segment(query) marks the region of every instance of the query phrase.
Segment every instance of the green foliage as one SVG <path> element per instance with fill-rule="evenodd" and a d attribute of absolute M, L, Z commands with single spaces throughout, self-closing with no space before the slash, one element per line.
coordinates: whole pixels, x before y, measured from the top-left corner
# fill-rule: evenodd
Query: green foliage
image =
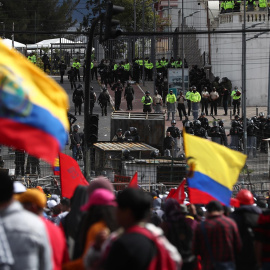
<path fill-rule="evenodd" d="M 144 31 L 153 31 L 154 17 L 153 4 L 153 0 L 136 0 L 136 31 L 142 31 L 144 28 Z M 114 5 L 125 7 L 125 11 L 117 16 L 114 17 L 120 21 L 121 28 L 125 31 L 134 31 L 134 0 L 116 0 L 112 1 Z M 89 15 L 84 19 L 84 27 L 87 27 L 87 23 L 91 23 L 91 18 L 97 17 L 101 12 L 105 12 L 108 0 L 88 0 L 86 7 L 89 11 Z M 144 7 L 144 27 L 143 24 L 143 5 Z M 144 1 L 144 5 L 142 4 Z"/>
<path fill-rule="evenodd" d="M 14 22 L 14 27 L 16 31 L 64 31 L 75 25 L 76 21 L 72 20 L 72 13 L 80 1 L 81 0 L 60 0 L 62 1 L 54 0 L 1 0 L 2 5 L 0 11 L 1 21 L 5 22 L 5 27 L 6 31 L 11 31 L 13 22 Z M 53 38 L 52 35 L 16 34 L 15 34 L 15 39 L 20 42 L 27 44 L 34 43 L 47 38 Z M 10 38 L 12 34 L 6 34 L 6 37 Z"/>

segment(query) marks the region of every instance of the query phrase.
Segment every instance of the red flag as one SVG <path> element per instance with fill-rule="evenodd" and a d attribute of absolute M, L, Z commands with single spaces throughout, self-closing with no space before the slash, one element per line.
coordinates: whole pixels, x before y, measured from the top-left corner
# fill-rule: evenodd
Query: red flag
<path fill-rule="evenodd" d="M 178 187 L 174 193 L 171 197 L 172 198 L 178 201 L 180 203 L 178 204 L 182 204 L 184 203 L 185 195 L 184 190 L 184 186 L 186 182 L 186 179 L 184 179 Z"/>
<path fill-rule="evenodd" d="M 166 196 L 166 200 L 170 198 L 173 198 L 173 196 L 177 190 L 178 189 L 172 188 L 171 188 L 169 193 L 167 197 Z"/>
<path fill-rule="evenodd" d="M 71 157 L 65 154 L 61 153 L 60 153 L 59 157 L 60 163 L 60 169 L 61 189 L 62 197 L 70 198 L 72 197 L 75 190 L 78 185 L 89 185 L 81 171 L 79 166 L 76 160 L 75 160 Z"/>
<path fill-rule="evenodd" d="M 128 187 L 131 188 L 138 188 L 138 176 L 137 171 L 136 171 L 130 182 Z"/>

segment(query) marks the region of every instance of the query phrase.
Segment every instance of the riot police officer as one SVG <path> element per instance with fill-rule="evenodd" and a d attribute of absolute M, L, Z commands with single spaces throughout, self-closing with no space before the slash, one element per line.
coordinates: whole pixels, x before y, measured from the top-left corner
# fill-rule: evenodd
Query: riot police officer
<path fill-rule="evenodd" d="M 113 85 L 112 89 L 115 93 L 115 110 L 120 110 L 121 100 L 121 98 L 123 90 L 123 86 L 120 80 L 118 80 L 116 84 Z"/>
<path fill-rule="evenodd" d="M 209 137 L 211 137 L 212 141 L 217 143 L 220 144 L 221 144 L 222 140 L 221 135 L 221 130 L 220 126 L 219 126 L 217 121 L 214 121 L 213 123 L 213 127 L 211 127 L 208 133 Z"/>
<path fill-rule="evenodd" d="M 202 138 L 206 138 L 206 130 L 201 126 L 201 122 L 199 120 L 195 120 L 194 123 L 194 135 Z"/>
<path fill-rule="evenodd" d="M 231 124 L 230 132 L 229 134 L 231 137 L 231 141 L 230 148 L 237 151 L 240 150 L 241 150 L 241 141 L 243 133 L 243 128 L 240 122 L 236 120 L 233 120 Z"/>
<path fill-rule="evenodd" d="M 223 120 L 221 120 L 218 122 L 221 132 L 221 144 L 225 146 L 228 146 L 227 137 L 225 129 Z"/>
<path fill-rule="evenodd" d="M 184 124 L 185 129 L 186 133 L 194 135 L 194 131 L 192 126 L 192 122 L 188 121 L 187 120 Z"/>
<path fill-rule="evenodd" d="M 177 121 L 173 120 L 171 122 L 171 127 L 168 127 L 167 132 L 171 132 L 170 133 L 174 140 L 174 146 L 173 153 L 173 157 L 177 157 L 177 153 L 179 149 L 178 145 L 180 145 L 180 141 L 179 142 L 178 144 L 178 140 L 180 140 L 180 135 L 180 130 L 176 126 L 176 122 Z"/>
<path fill-rule="evenodd" d="M 96 92 L 95 94 L 94 89 L 91 85 L 90 90 L 90 114 L 93 114 L 93 111 L 94 105 L 96 101 Z"/>
<path fill-rule="evenodd" d="M 118 128 L 116 134 L 113 138 L 112 141 L 117 142 L 123 142 L 124 140 L 122 132 L 122 129 L 120 128 Z"/>
<path fill-rule="evenodd" d="M 99 103 L 102 110 L 102 117 L 105 113 L 105 116 L 107 116 L 107 105 L 110 104 L 110 97 L 105 86 L 104 86 L 101 93 L 100 94 L 98 98 L 98 103 Z"/>
<path fill-rule="evenodd" d="M 256 135 L 258 127 L 256 127 L 253 121 L 254 120 L 247 119 L 247 152 L 248 156 L 250 156 L 251 152 L 253 157 L 257 157 L 256 148 Z M 270 115 L 269 117 L 269 133 L 270 131 Z"/>
<path fill-rule="evenodd" d="M 201 128 L 202 126 L 206 131 L 207 132 L 208 132 L 210 128 L 208 118 L 207 120 L 206 115 L 203 111 L 200 116 L 197 120 L 199 120 L 201 124 Z"/>
<path fill-rule="evenodd" d="M 263 140 L 265 138 L 264 133 L 264 127 L 266 123 L 266 121 L 265 114 L 262 112 L 260 112 L 257 120 L 257 124 L 259 128 L 258 132 L 257 143 L 257 150 L 260 150 L 260 152 L 264 152 L 265 153 L 267 152 L 266 145 Z"/>

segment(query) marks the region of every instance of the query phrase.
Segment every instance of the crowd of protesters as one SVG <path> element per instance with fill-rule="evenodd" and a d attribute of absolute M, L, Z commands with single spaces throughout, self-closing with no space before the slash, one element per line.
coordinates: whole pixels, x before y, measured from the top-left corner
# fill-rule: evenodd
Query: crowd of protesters
<path fill-rule="evenodd" d="M 108 179 L 102 176 L 96 178 L 87 186 L 78 186 L 70 200 L 54 194 L 48 194 L 40 187 L 27 189 L 19 182 L 13 182 L 7 174 L 0 173 L 1 184 L 0 199 L 0 269 L 101 269 L 119 270 L 130 269 L 210 269 L 269 269 L 270 264 L 269 239 L 270 216 L 266 203 L 258 202 L 254 203 L 254 196 L 247 190 L 240 190 L 233 202 L 234 208 L 225 207 L 217 201 L 211 201 L 206 205 L 191 205 L 186 198 L 182 205 L 176 199 L 168 198 L 157 190 L 150 193 L 138 188 L 127 188 L 116 193 L 112 185 Z"/>

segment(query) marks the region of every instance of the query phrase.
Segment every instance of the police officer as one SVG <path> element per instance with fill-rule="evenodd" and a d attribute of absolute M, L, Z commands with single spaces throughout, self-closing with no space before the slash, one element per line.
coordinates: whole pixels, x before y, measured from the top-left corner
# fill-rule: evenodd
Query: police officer
<path fill-rule="evenodd" d="M 217 114 L 217 104 L 219 96 L 218 92 L 217 92 L 215 87 L 214 86 L 210 94 L 211 111 L 211 115 L 215 114 L 216 117 Z"/>
<path fill-rule="evenodd" d="M 123 132 L 122 134 L 122 129 L 120 128 L 118 128 L 116 134 L 113 138 L 112 141 L 117 142 L 123 142 L 124 141 Z"/>
<path fill-rule="evenodd" d="M 172 151 L 174 148 L 175 142 L 169 131 L 167 131 L 166 134 L 166 136 L 163 141 L 164 155 L 164 156 L 171 157 Z"/>
<path fill-rule="evenodd" d="M 102 92 L 100 94 L 98 98 L 98 102 L 101 108 L 102 112 L 102 116 L 104 116 L 104 113 L 106 117 L 107 115 L 107 105 L 110 104 L 110 97 L 105 86 L 103 86 Z"/>
<path fill-rule="evenodd" d="M 70 81 L 71 89 L 73 89 L 73 87 L 76 88 L 76 82 L 75 84 L 76 79 L 75 81 L 76 77 L 76 72 L 74 68 L 75 67 L 71 67 L 71 69 L 67 72 L 69 81 Z"/>
<path fill-rule="evenodd" d="M 191 102 L 190 97 L 192 93 L 192 87 L 190 87 L 190 88 L 186 93 L 185 97 L 187 101 L 188 109 L 188 116 L 190 116 L 191 110 Z"/>
<path fill-rule="evenodd" d="M 184 102 L 187 100 L 185 98 L 182 91 L 180 91 L 179 96 L 177 98 L 178 103 L 178 107 L 177 108 L 179 113 L 180 121 L 182 121 L 182 112 L 184 116 L 188 116 L 187 115 Z"/>
<path fill-rule="evenodd" d="M 155 94 L 153 97 L 153 108 L 155 113 L 162 113 L 162 105 L 163 103 L 161 94 L 160 96 L 158 92 L 156 89 Z"/>
<path fill-rule="evenodd" d="M 236 113 L 236 109 L 237 109 L 237 113 L 239 116 L 240 112 L 240 105 L 241 95 L 241 91 L 236 87 L 238 86 L 235 86 L 233 92 L 232 90 L 231 96 L 233 99 L 233 115 L 237 114 Z"/>
<path fill-rule="evenodd" d="M 74 62 L 72 66 L 75 68 L 76 73 L 75 71 L 76 75 L 76 81 L 78 78 L 79 83 L 80 81 L 80 69 L 81 65 L 79 60 L 77 58 L 75 61 L 75 65 Z"/>
<path fill-rule="evenodd" d="M 134 58 L 132 65 L 132 78 L 135 82 L 136 80 L 136 83 L 139 83 L 140 77 L 140 67 L 137 61 Z"/>
<path fill-rule="evenodd" d="M 74 90 L 72 99 L 75 107 L 75 115 L 77 114 L 77 110 L 80 116 L 81 114 L 81 108 L 83 101 L 84 103 L 84 97 L 83 86 L 82 84 L 78 84 L 80 85 Z"/>
<path fill-rule="evenodd" d="M 94 105 L 96 101 L 96 92 L 95 94 L 94 89 L 91 85 L 90 90 L 90 113 L 92 116 L 93 112 Z"/>
<path fill-rule="evenodd" d="M 270 138 L 270 116 L 269 114 L 266 118 L 265 125 L 264 123 L 263 130 L 263 138 L 266 139 Z M 263 139 L 262 144 L 262 148 L 263 152 L 268 153 L 268 145 L 269 145 L 268 141 L 264 141 Z"/>
<path fill-rule="evenodd" d="M 185 129 L 186 133 L 194 135 L 194 131 L 192 122 L 188 121 L 187 120 L 184 124 Z"/>
<path fill-rule="evenodd" d="M 167 122 L 170 118 L 170 113 L 172 113 L 172 120 L 175 120 L 175 109 L 176 111 L 175 105 L 177 100 L 175 94 L 174 95 L 173 90 L 170 90 L 169 94 L 166 96 L 167 110 Z"/>
<path fill-rule="evenodd" d="M 201 112 L 205 112 L 206 114 L 207 116 L 208 114 L 208 106 L 210 95 L 208 91 L 207 92 L 207 87 L 204 87 L 204 88 L 201 94 Z"/>
<path fill-rule="evenodd" d="M 233 120 L 231 124 L 230 132 L 229 134 L 231 137 L 231 141 L 230 148 L 237 151 L 240 150 L 241 150 L 241 140 L 243 133 L 243 128 L 240 122 L 236 120 Z"/>
<path fill-rule="evenodd" d="M 65 71 L 67 67 L 63 60 L 62 60 L 59 65 L 60 75 L 60 83 L 63 84 L 63 76 L 65 75 Z"/>
<path fill-rule="evenodd" d="M 173 120 L 171 122 L 171 127 L 168 127 L 167 132 L 170 132 L 171 135 L 174 140 L 174 146 L 173 153 L 173 157 L 177 157 L 177 152 L 181 149 L 179 149 L 178 145 L 180 145 L 180 130 L 176 126 L 176 122 L 177 121 Z M 178 142 L 179 140 L 179 144 Z"/>
<path fill-rule="evenodd" d="M 82 151 L 81 147 L 82 143 L 82 134 L 81 134 L 78 132 L 80 127 L 79 125 L 74 125 L 73 127 L 73 131 L 70 135 L 71 144 L 70 148 L 72 151 L 72 156 L 76 161 L 78 160 L 78 156 L 80 155 Z"/>
<path fill-rule="evenodd" d="M 252 152 L 252 156 L 255 158 L 257 157 L 256 146 L 256 133 L 258 128 L 255 125 L 253 121 L 248 119 L 247 122 L 247 153 L 249 157 Z M 267 126 L 268 131 L 270 132 L 270 116 L 268 116 L 268 128 Z"/>
<path fill-rule="evenodd" d="M 152 97 L 151 99 L 150 92 L 148 91 L 146 91 L 144 96 L 142 97 L 141 101 L 143 104 L 143 111 L 144 113 L 149 112 L 150 114 L 151 110 L 152 112 L 151 105 L 153 102 Z"/>
<path fill-rule="evenodd" d="M 201 122 L 199 120 L 195 120 L 194 123 L 194 135 L 202 138 L 206 138 L 206 130 L 201 126 Z"/>
<path fill-rule="evenodd" d="M 210 128 L 208 119 L 206 117 L 204 112 L 202 112 L 200 116 L 197 120 L 199 120 L 201 124 L 201 128 L 202 126 L 206 131 L 207 132 L 208 132 Z"/>
<path fill-rule="evenodd" d="M 266 121 L 265 114 L 262 112 L 260 112 L 257 121 L 257 125 L 259 129 L 258 131 L 257 140 L 257 150 L 260 150 L 260 152 L 266 153 L 266 145 L 263 140 L 265 138 L 264 133 L 264 127 L 266 123 Z"/>
<path fill-rule="evenodd" d="M 190 101 L 192 102 L 191 107 L 192 105 L 192 111 L 194 120 L 196 120 L 198 118 L 199 110 L 199 105 L 201 100 L 201 96 L 199 92 L 197 92 L 197 90 L 195 86 L 194 87 L 193 85 L 192 90 L 193 91 L 190 96 Z"/>
<path fill-rule="evenodd" d="M 225 129 L 223 120 L 221 120 L 218 122 L 221 132 L 221 144 L 225 146 L 228 146 L 227 137 Z"/>
<path fill-rule="evenodd" d="M 217 143 L 220 144 L 221 144 L 222 141 L 221 136 L 221 130 L 220 126 L 219 126 L 217 121 L 214 121 L 213 123 L 213 127 L 211 127 L 208 133 L 208 136 L 211 137 L 212 141 Z"/>
<path fill-rule="evenodd" d="M 127 103 L 127 110 L 133 110 L 132 102 L 134 98 L 134 90 L 129 81 L 127 84 L 127 87 L 125 88 L 124 97 L 126 99 Z"/>
<path fill-rule="evenodd" d="M 123 90 L 123 86 L 120 80 L 121 79 L 118 79 L 116 84 L 113 85 L 112 90 L 113 91 L 115 92 L 115 110 L 120 110 L 121 100 L 121 98 Z"/>

